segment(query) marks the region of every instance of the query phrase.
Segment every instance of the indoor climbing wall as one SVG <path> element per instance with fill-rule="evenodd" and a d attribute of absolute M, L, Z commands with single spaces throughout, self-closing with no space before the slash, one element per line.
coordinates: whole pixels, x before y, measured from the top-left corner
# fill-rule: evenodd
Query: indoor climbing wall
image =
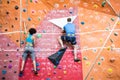
<path fill-rule="evenodd" d="M 120 25 L 120 21 L 118 17 L 119 15 L 119 7 L 120 1 L 118 0 L 0 0 L 0 38 L 1 36 L 0 45 L 0 79 L 3 80 L 119 80 L 120 78 L 120 72 L 119 68 L 120 62 L 119 63 L 120 57 L 119 59 L 120 55 L 119 56 L 120 50 L 119 46 L 120 42 L 119 40 L 120 38 L 120 31 L 119 33 Z M 47 58 L 49 56 L 59 50 L 60 46 L 57 40 L 58 36 L 62 35 L 61 34 L 61 29 L 57 26 L 49 21 L 49 20 L 54 19 L 64 18 L 70 16 L 75 16 L 73 15 L 77 15 L 77 17 L 74 21 L 77 27 L 77 40 L 79 48 L 78 51 L 78 57 L 82 59 L 82 61 L 77 63 L 74 63 L 73 59 L 72 48 L 70 47 L 68 48 L 63 57 L 58 67 L 54 66 Z M 28 57 L 25 67 L 24 74 L 23 78 L 18 76 L 21 65 L 22 54 L 24 49 L 25 44 L 25 36 L 24 32 L 25 28 L 28 30 L 28 29 L 32 27 L 33 27 L 37 29 L 36 40 L 35 45 L 36 43 L 35 51 L 37 64 L 36 64 L 39 75 L 37 76 L 34 75 L 33 70 L 32 60 Z M 22 26 L 24 21 L 26 25 L 26 27 Z"/>

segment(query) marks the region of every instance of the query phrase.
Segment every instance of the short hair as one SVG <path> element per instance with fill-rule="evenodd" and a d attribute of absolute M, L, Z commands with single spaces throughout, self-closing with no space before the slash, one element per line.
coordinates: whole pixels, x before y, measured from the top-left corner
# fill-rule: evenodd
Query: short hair
<path fill-rule="evenodd" d="M 30 34 L 32 35 L 36 33 L 37 32 L 35 28 L 30 28 L 29 31 Z"/>
<path fill-rule="evenodd" d="M 71 18 L 67 18 L 67 22 L 71 22 Z"/>

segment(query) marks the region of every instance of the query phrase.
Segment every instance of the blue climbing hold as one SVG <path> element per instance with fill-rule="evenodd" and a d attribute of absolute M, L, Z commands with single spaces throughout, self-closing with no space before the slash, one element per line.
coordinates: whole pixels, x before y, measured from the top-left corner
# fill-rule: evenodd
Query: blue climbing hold
<path fill-rule="evenodd" d="M 4 75 L 8 72 L 6 70 L 2 70 L 2 74 Z"/>
<path fill-rule="evenodd" d="M 24 8 L 23 11 L 24 12 L 28 11 Z"/>
<path fill-rule="evenodd" d="M 82 22 L 80 23 L 83 25 L 86 23 Z"/>
<path fill-rule="evenodd" d="M 31 19 L 32 18 L 28 17 L 28 21 L 31 21 Z"/>
<path fill-rule="evenodd" d="M 41 70 L 39 69 L 41 68 L 37 68 L 37 71 Z"/>
<path fill-rule="evenodd" d="M 36 66 L 37 67 L 40 65 L 37 61 Z"/>
<path fill-rule="evenodd" d="M 46 80 L 50 80 L 50 78 L 46 78 Z"/>

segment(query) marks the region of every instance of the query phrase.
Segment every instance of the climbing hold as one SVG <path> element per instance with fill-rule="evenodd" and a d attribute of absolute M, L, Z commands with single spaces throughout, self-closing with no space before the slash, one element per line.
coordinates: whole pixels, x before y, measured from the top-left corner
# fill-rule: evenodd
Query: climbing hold
<path fill-rule="evenodd" d="M 96 4 L 93 5 L 94 8 L 98 8 L 98 5 Z"/>
<path fill-rule="evenodd" d="M 20 41 L 20 44 L 24 44 L 24 41 Z"/>
<path fill-rule="evenodd" d="M 63 77 L 59 76 L 57 77 L 60 79 Z"/>
<path fill-rule="evenodd" d="M 2 80 L 5 80 L 7 78 L 3 77 L 2 76 Z"/>
<path fill-rule="evenodd" d="M 35 13 L 37 11 L 33 10 L 32 9 L 31 13 Z"/>
<path fill-rule="evenodd" d="M 4 66 L 4 68 L 7 68 L 7 66 Z"/>
<path fill-rule="evenodd" d="M 50 80 L 50 78 L 46 78 L 46 80 Z"/>
<path fill-rule="evenodd" d="M 32 18 L 28 17 L 28 21 L 31 21 L 31 19 Z"/>
<path fill-rule="evenodd" d="M 15 8 L 17 10 L 20 8 L 16 5 Z"/>
<path fill-rule="evenodd" d="M 41 31 L 44 33 L 46 33 L 46 31 L 44 30 Z"/>
<path fill-rule="evenodd" d="M 35 69 L 38 71 L 41 69 L 39 68 Z"/>
<path fill-rule="evenodd" d="M 8 31 L 6 28 L 5 31 Z"/>
<path fill-rule="evenodd" d="M 82 25 L 86 24 L 84 23 L 86 22 L 81 22 Z"/>
<path fill-rule="evenodd" d="M 35 3 L 38 3 L 38 0 L 34 0 Z"/>
<path fill-rule="evenodd" d="M 115 60 L 115 58 L 111 58 L 110 61 L 112 64 Z"/>
<path fill-rule="evenodd" d="M 2 70 L 2 74 L 4 75 L 8 72 L 6 70 Z"/>
<path fill-rule="evenodd" d="M 40 17 L 38 17 L 38 21 L 40 21 Z"/>
<path fill-rule="evenodd" d="M 114 21 L 116 19 L 112 18 L 111 17 L 111 21 Z"/>
<path fill-rule="evenodd" d="M 100 42 L 103 42 L 103 40 L 104 39 L 100 38 Z"/>
<path fill-rule="evenodd" d="M 51 76 L 51 73 L 48 73 L 48 76 Z"/>
<path fill-rule="evenodd" d="M 115 34 L 113 35 L 118 36 L 118 33 L 116 32 L 113 33 Z"/>
<path fill-rule="evenodd" d="M 17 16 L 16 18 L 15 16 L 15 20 L 18 20 Z"/>
<path fill-rule="evenodd" d="M 67 71 L 65 70 L 62 72 L 65 74 L 67 74 Z"/>
<path fill-rule="evenodd" d="M 71 6 L 69 9 L 69 13 L 72 14 L 73 14 L 74 11 L 72 10 L 74 10 Z"/>
<path fill-rule="evenodd" d="M 86 62 L 86 65 L 89 66 L 90 64 L 90 62 Z"/>
<path fill-rule="evenodd" d="M 107 50 L 111 50 L 111 47 L 109 46 L 108 45 Z"/>
<path fill-rule="evenodd" d="M 94 78 L 89 79 L 92 80 L 94 80 Z"/>
<path fill-rule="evenodd" d="M 120 20 L 117 24 L 119 25 L 120 24 Z"/>
<path fill-rule="evenodd" d="M 37 38 L 41 38 L 42 36 L 42 34 L 37 34 Z"/>
<path fill-rule="evenodd" d="M 54 68 L 56 68 L 58 67 L 54 65 Z"/>
<path fill-rule="evenodd" d="M 112 73 L 113 72 L 112 68 L 109 68 L 108 71 L 108 73 Z"/>
<path fill-rule="evenodd" d="M 10 26 L 13 28 L 14 28 L 14 25 Z"/>
<path fill-rule="evenodd" d="M 28 11 L 24 8 L 23 11 L 24 12 Z"/>
<path fill-rule="evenodd" d="M 52 72 L 55 74 L 56 74 L 56 71 Z"/>
<path fill-rule="evenodd" d="M 12 61 L 13 60 L 8 61 L 11 63 Z"/>
<path fill-rule="evenodd" d="M 6 56 L 9 56 L 7 53 Z"/>
<path fill-rule="evenodd" d="M 16 40 L 16 42 L 19 42 L 19 40 Z"/>
<path fill-rule="evenodd" d="M 7 45 L 8 46 L 10 46 L 9 42 Z"/>
<path fill-rule="evenodd" d="M 106 2 L 106 0 L 104 0 L 101 5 L 103 8 L 105 6 Z"/>
<path fill-rule="evenodd" d="M 113 43 L 113 41 L 114 40 L 110 39 L 110 42 Z"/>
<path fill-rule="evenodd" d="M 9 66 L 8 64 L 8 68 L 11 69 L 12 67 L 11 63 Z"/>
<path fill-rule="evenodd" d="M 98 62 L 98 65 L 101 65 L 101 62 Z"/>
<path fill-rule="evenodd" d="M 9 13 L 10 12 L 6 12 L 7 16 Z"/>
<path fill-rule="evenodd" d="M 37 61 L 36 66 L 37 67 L 40 65 Z"/>
<path fill-rule="evenodd" d="M 62 65 L 61 67 L 59 64 L 58 69 L 62 69 Z"/>
<path fill-rule="evenodd" d="M 63 5 L 66 9 L 67 5 L 66 4 Z"/>
<path fill-rule="evenodd" d="M 104 59 L 104 57 L 99 58 L 103 61 Z"/>
<path fill-rule="evenodd" d="M 84 55 L 83 60 L 86 60 L 89 59 L 85 56 Z"/>
<path fill-rule="evenodd" d="M 8 5 L 10 3 L 9 0 L 7 2 Z"/>
<path fill-rule="evenodd" d="M 14 73 L 17 73 L 17 71 L 14 71 Z"/>
<path fill-rule="evenodd" d="M 59 6 L 58 2 L 57 4 L 56 2 L 54 5 L 54 8 L 58 8 Z"/>
<path fill-rule="evenodd" d="M 32 2 L 32 0 L 29 1 Z"/>

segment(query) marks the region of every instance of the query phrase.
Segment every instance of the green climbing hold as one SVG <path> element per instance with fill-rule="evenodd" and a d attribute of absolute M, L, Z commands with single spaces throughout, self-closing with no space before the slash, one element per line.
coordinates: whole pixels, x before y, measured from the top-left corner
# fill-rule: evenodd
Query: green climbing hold
<path fill-rule="evenodd" d="M 101 62 L 98 62 L 98 65 L 101 65 Z"/>
<path fill-rule="evenodd" d="M 88 58 L 86 56 L 82 59 L 87 60 Z"/>
<path fill-rule="evenodd" d="M 54 68 L 56 68 L 58 67 L 54 65 Z"/>
<path fill-rule="evenodd" d="M 118 33 L 116 32 L 113 33 L 115 34 L 113 35 L 118 36 Z"/>
<path fill-rule="evenodd" d="M 111 17 L 111 21 L 114 21 L 116 19 L 112 18 Z"/>
<path fill-rule="evenodd" d="M 41 34 L 37 34 L 37 38 L 41 38 L 43 36 Z"/>
<path fill-rule="evenodd" d="M 103 8 L 105 6 L 106 2 L 107 1 L 103 1 L 101 5 Z"/>
<path fill-rule="evenodd" d="M 32 0 L 29 1 L 32 2 Z"/>

